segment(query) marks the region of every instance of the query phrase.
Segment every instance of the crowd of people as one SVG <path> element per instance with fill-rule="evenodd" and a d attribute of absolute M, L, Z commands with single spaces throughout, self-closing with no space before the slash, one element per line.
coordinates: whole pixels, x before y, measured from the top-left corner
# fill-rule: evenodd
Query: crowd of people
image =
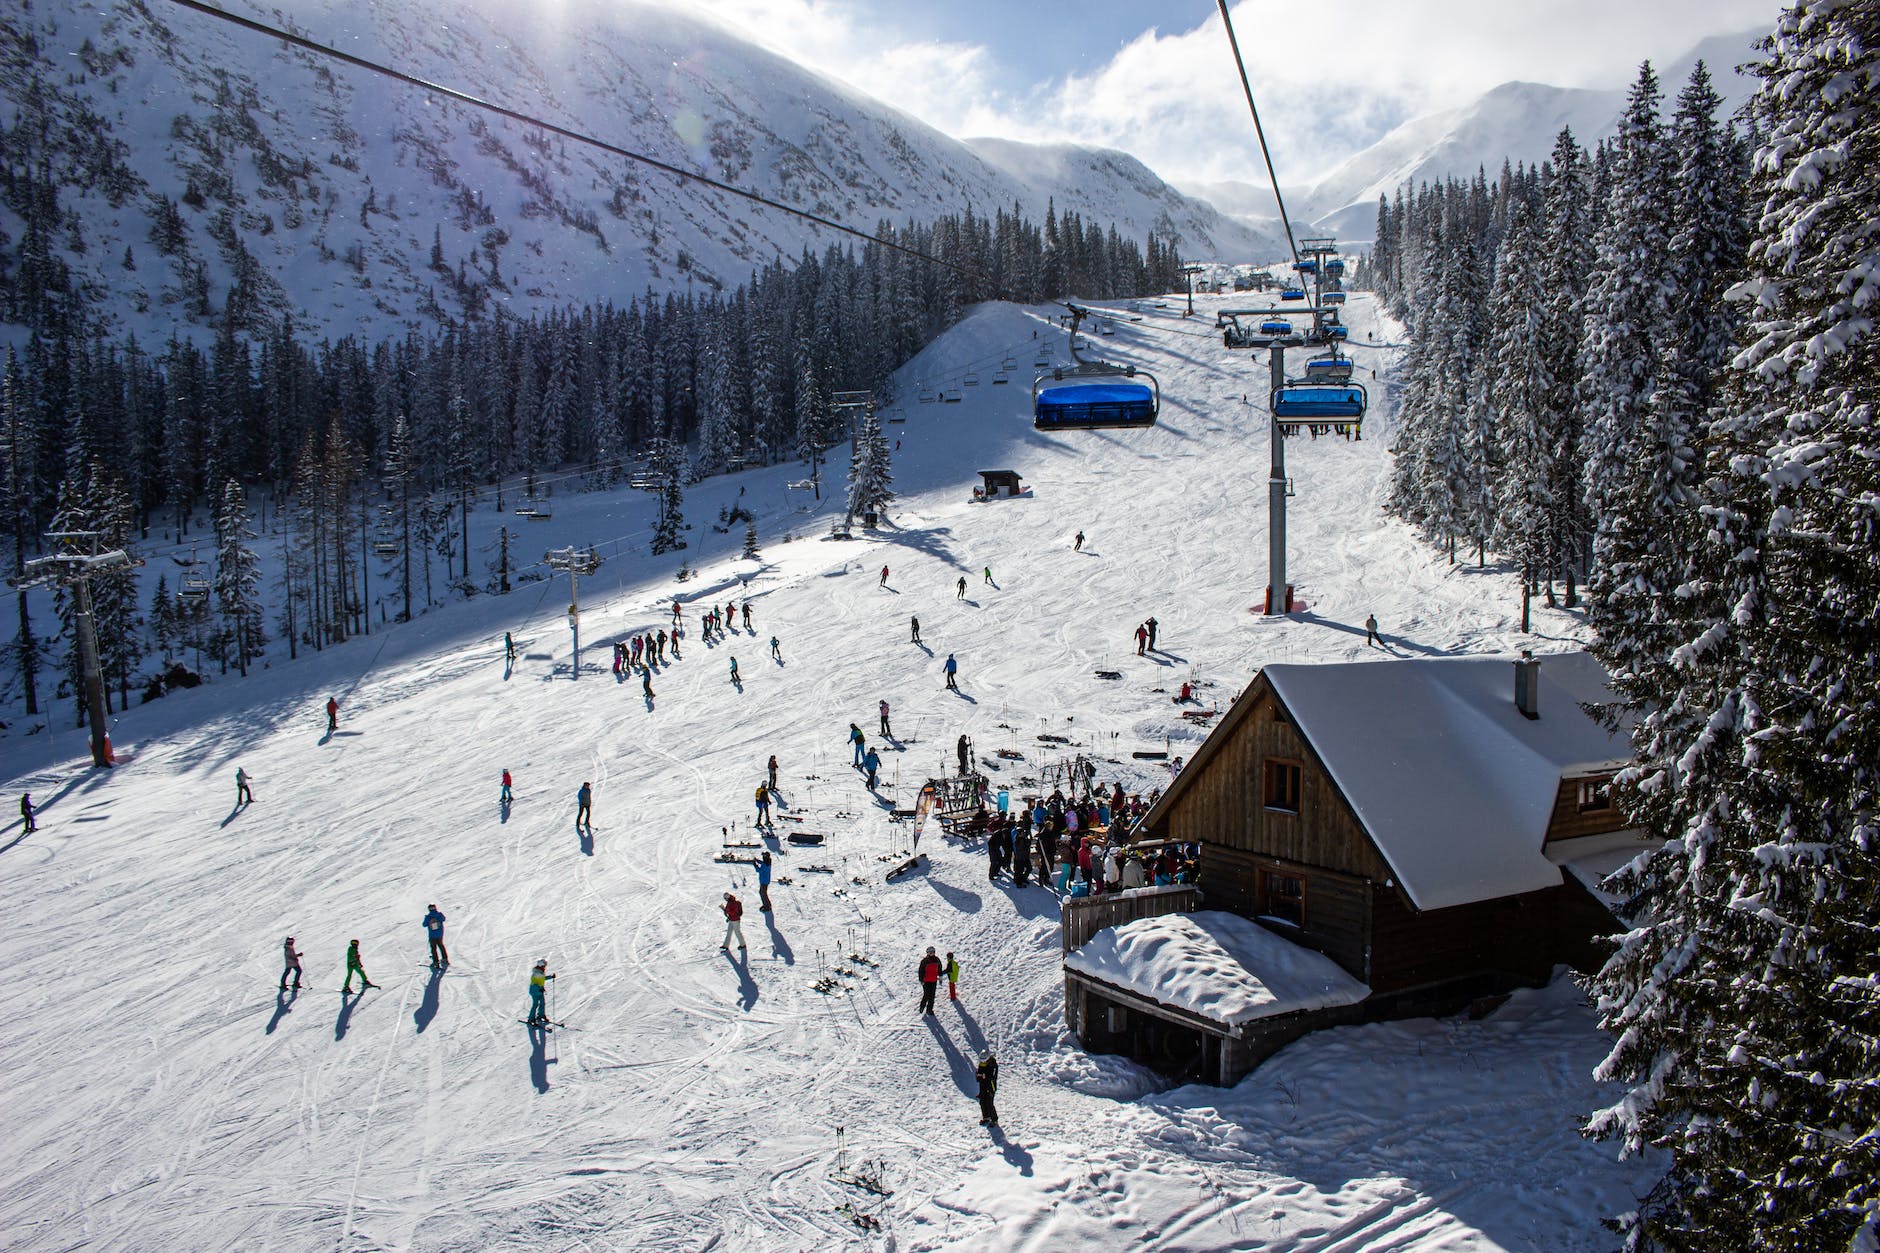
<path fill-rule="evenodd" d="M 984 835 L 990 881 L 1007 876 L 1016 887 L 1027 887 L 1034 881 L 1067 896 L 1095 895 L 1135 888 L 1197 881 L 1199 846 L 1166 842 L 1151 846 L 1129 846 L 1129 830 L 1159 798 L 1159 791 L 1128 795 L 1119 780 L 1108 793 L 1096 788 L 1080 801 L 1069 800 L 1059 788 L 1048 795 L 990 811 L 984 806 L 959 829 L 967 836 Z"/>

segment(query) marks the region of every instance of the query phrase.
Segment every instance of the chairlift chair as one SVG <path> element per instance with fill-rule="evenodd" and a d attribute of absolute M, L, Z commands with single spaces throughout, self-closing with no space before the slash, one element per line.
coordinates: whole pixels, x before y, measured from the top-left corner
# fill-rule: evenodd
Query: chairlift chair
<path fill-rule="evenodd" d="M 1261 322 L 1259 328 L 1260 334 L 1264 336 L 1280 337 L 1289 336 L 1294 332 L 1291 322 L 1283 319 L 1268 319 Z"/>
<path fill-rule="evenodd" d="M 1296 262 L 1293 268 L 1300 274 L 1317 274 L 1319 268 L 1317 260 L 1310 258 Z"/>
<path fill-rule="evenodd" d="M 1328 306 L 1336 306 L 1343 305 L 1346 301 L 1346 293 L 1334 290 L 1323 292 L 1320 298 L 1322 304 Z"/>
<path fill-rule="evenodd" d="M 936 401 L 936 395 L 933 390 L 924 388 L 919 391 L 918 400 L 921 403 L 932 403 Z"/>
<path fill-rule="evenodd" d="M 1327 276 L 1336 277 L 1342 275 L 1345 269 L 1345 264 L 1342 259 L 1334 257 L 1326 260 L 1324 264 L 1324 271 Z"/>
<path fill-rule="evenodd" d="M 1107 336 L 1116 334 L 1116 327 L 1114 321 L 1108 318 L 1105 318 L 1099 321 L 1098 328 L 1100 334 Z"/>
<path fill-rule="evenodd" d="M 993 385 L 1005 385 L 1009 384 L 1009 379 L 1005 373 L 1001 372 L 991 380 Z"/>
<path fill-rule="evenodd" d="M 979 380 L 977 373 L 967 373 L 963 379 L 963 386 L 979 386 Z"/>
<path fill-rule="evenodd" d="M 1041 369 L 1045 369 L 1050 367 L 1052 363 L 1049 357 L 1041 354 L 1034 360 L 1034 368 Z"/>
<path fill-rule="evenodd" d="M 200 601 L 206 599 L 211 589 L 211 582 L 206 576 L 190 574 L 185 574 L 178 592 L 179 596 L 190 601 Z"/>
<path fill-rule="evenodd" d="M 1274 418 L 1281 423 L 1291 423 L 1338 420 L 1353 425 L 1362 418 L 1366 410 L 1368 398 L 1363 386 L 1355 383 L 1334 384 L 1308 382 L 1284 384 L 1272 393 L 1271 407 Z"/>
<path fill-rule="evenodd" d="M 957 391 L 948 392 L 944 391 L 940 394 L 940 398 L 943 403 L 961 403 L 963 400 L 963 394 Z"/>
<path fill-rule="evenodd" d="M 1011 356 L 1006 356 L 1001 363 L 1000 369 L 1004 371 L 1010 371 L 1017 369 L 1017 361 L 1015 357 Z"/>
<path fill-rule="evenodd" d="M 1353 362 L 1348 358 L 1334 355 L 1310 359 L 1305 364 L 1305 375 L 1308 382 L 1342 383 L 1350 380 L 1353 370 Z"/>
<path fill-rule="evenodd" d="M 1306 299 L 1306 293 L 1303 287 L 1290 286 L 1281 288 L 1280 297 L 1281 301 L 1302 301 Z"/>
<path fill-rule="evenodd" d="M 396 541 L 386 540 L 374 541 L 372 547 L 375 554 L 382 558 L 389 558 L 394 557 L 398 554 L 400 547 Z"/>
<path fill-rule="evenodd" d="M 1322 334 L 1325 339 L 1331 341 L 1340 342 L 1348 340 L 1349 330 L 1343 323 L 1332 322 L 1322 326 Z"/>

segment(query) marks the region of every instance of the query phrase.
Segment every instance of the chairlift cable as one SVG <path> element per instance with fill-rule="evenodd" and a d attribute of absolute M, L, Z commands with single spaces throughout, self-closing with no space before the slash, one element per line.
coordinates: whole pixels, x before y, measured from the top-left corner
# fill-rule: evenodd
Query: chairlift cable
<path fill-rule="evenodd" d="M 1262 125 L 1260 121 L 1242 56 L 1240 52 L 1228 8 L 1227 0 L 1217 0 L 1218 5 L 1256 131 L 1279 211 L 1282 226 L 1285 230 L 1295 266 L 1300 263 L 1299 251 L 1284 204 Z M 187 0 L 176 0 L 180 3 Z"/>

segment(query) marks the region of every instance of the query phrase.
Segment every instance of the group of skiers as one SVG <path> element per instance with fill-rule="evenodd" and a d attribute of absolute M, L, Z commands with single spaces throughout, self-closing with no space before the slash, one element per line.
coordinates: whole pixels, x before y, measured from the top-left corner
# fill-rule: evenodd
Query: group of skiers
<path fill-rule="evenodd" d="M 1147 651 L 1154 651 L 1156 646 L 1158 622 L 1152 615 L 1138 626 L 1134 632 L 1137 645 L 1137 656 L 1145 655 Z"/>

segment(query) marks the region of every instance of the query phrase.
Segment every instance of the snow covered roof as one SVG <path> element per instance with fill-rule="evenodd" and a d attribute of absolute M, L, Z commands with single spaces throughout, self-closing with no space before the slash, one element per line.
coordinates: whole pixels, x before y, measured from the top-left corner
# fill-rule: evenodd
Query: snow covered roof
<path fill-rule="evenodd" d="M 1539 719 L 1526 719 L 1514 705 L 1514 660 L 1500 655 L 1314 665 L 1270 665 L 1263 672 L 1418 909 L 1429 910 L 1559 886 L 1561 870 L 1543 854 L 1544 839 L 1562 777 L 1616 766 L 1631 759 L 1627 736 L 1609 731 L 1580 709 L 1580 703 L 1613 700 L 1601 664 L 1583 651 L 1539 657 Z"/>
<path fill-rule="evenodd" d="M 1603 880 L 1642 854 L 1659 846 L 1634 828 L 1556 841 L 1546 847 L 1546 856 L 1584 886 L 1589 893 L 1617 916 L 1624 902 L 1622 897 L 1602 887 Z"/>
<path fill-rule="evenodd" d="M 1232 1027 L 1294 1011 L 1354 1004 L 1369 996 L 1370 989 L 1322 955 L 1289 942 L 1248 919 L 1227 912 L 1203 911 L 1138 919 L 1106 928 L 1063 959 L 1066 967 L 1119 988 Z"/>

